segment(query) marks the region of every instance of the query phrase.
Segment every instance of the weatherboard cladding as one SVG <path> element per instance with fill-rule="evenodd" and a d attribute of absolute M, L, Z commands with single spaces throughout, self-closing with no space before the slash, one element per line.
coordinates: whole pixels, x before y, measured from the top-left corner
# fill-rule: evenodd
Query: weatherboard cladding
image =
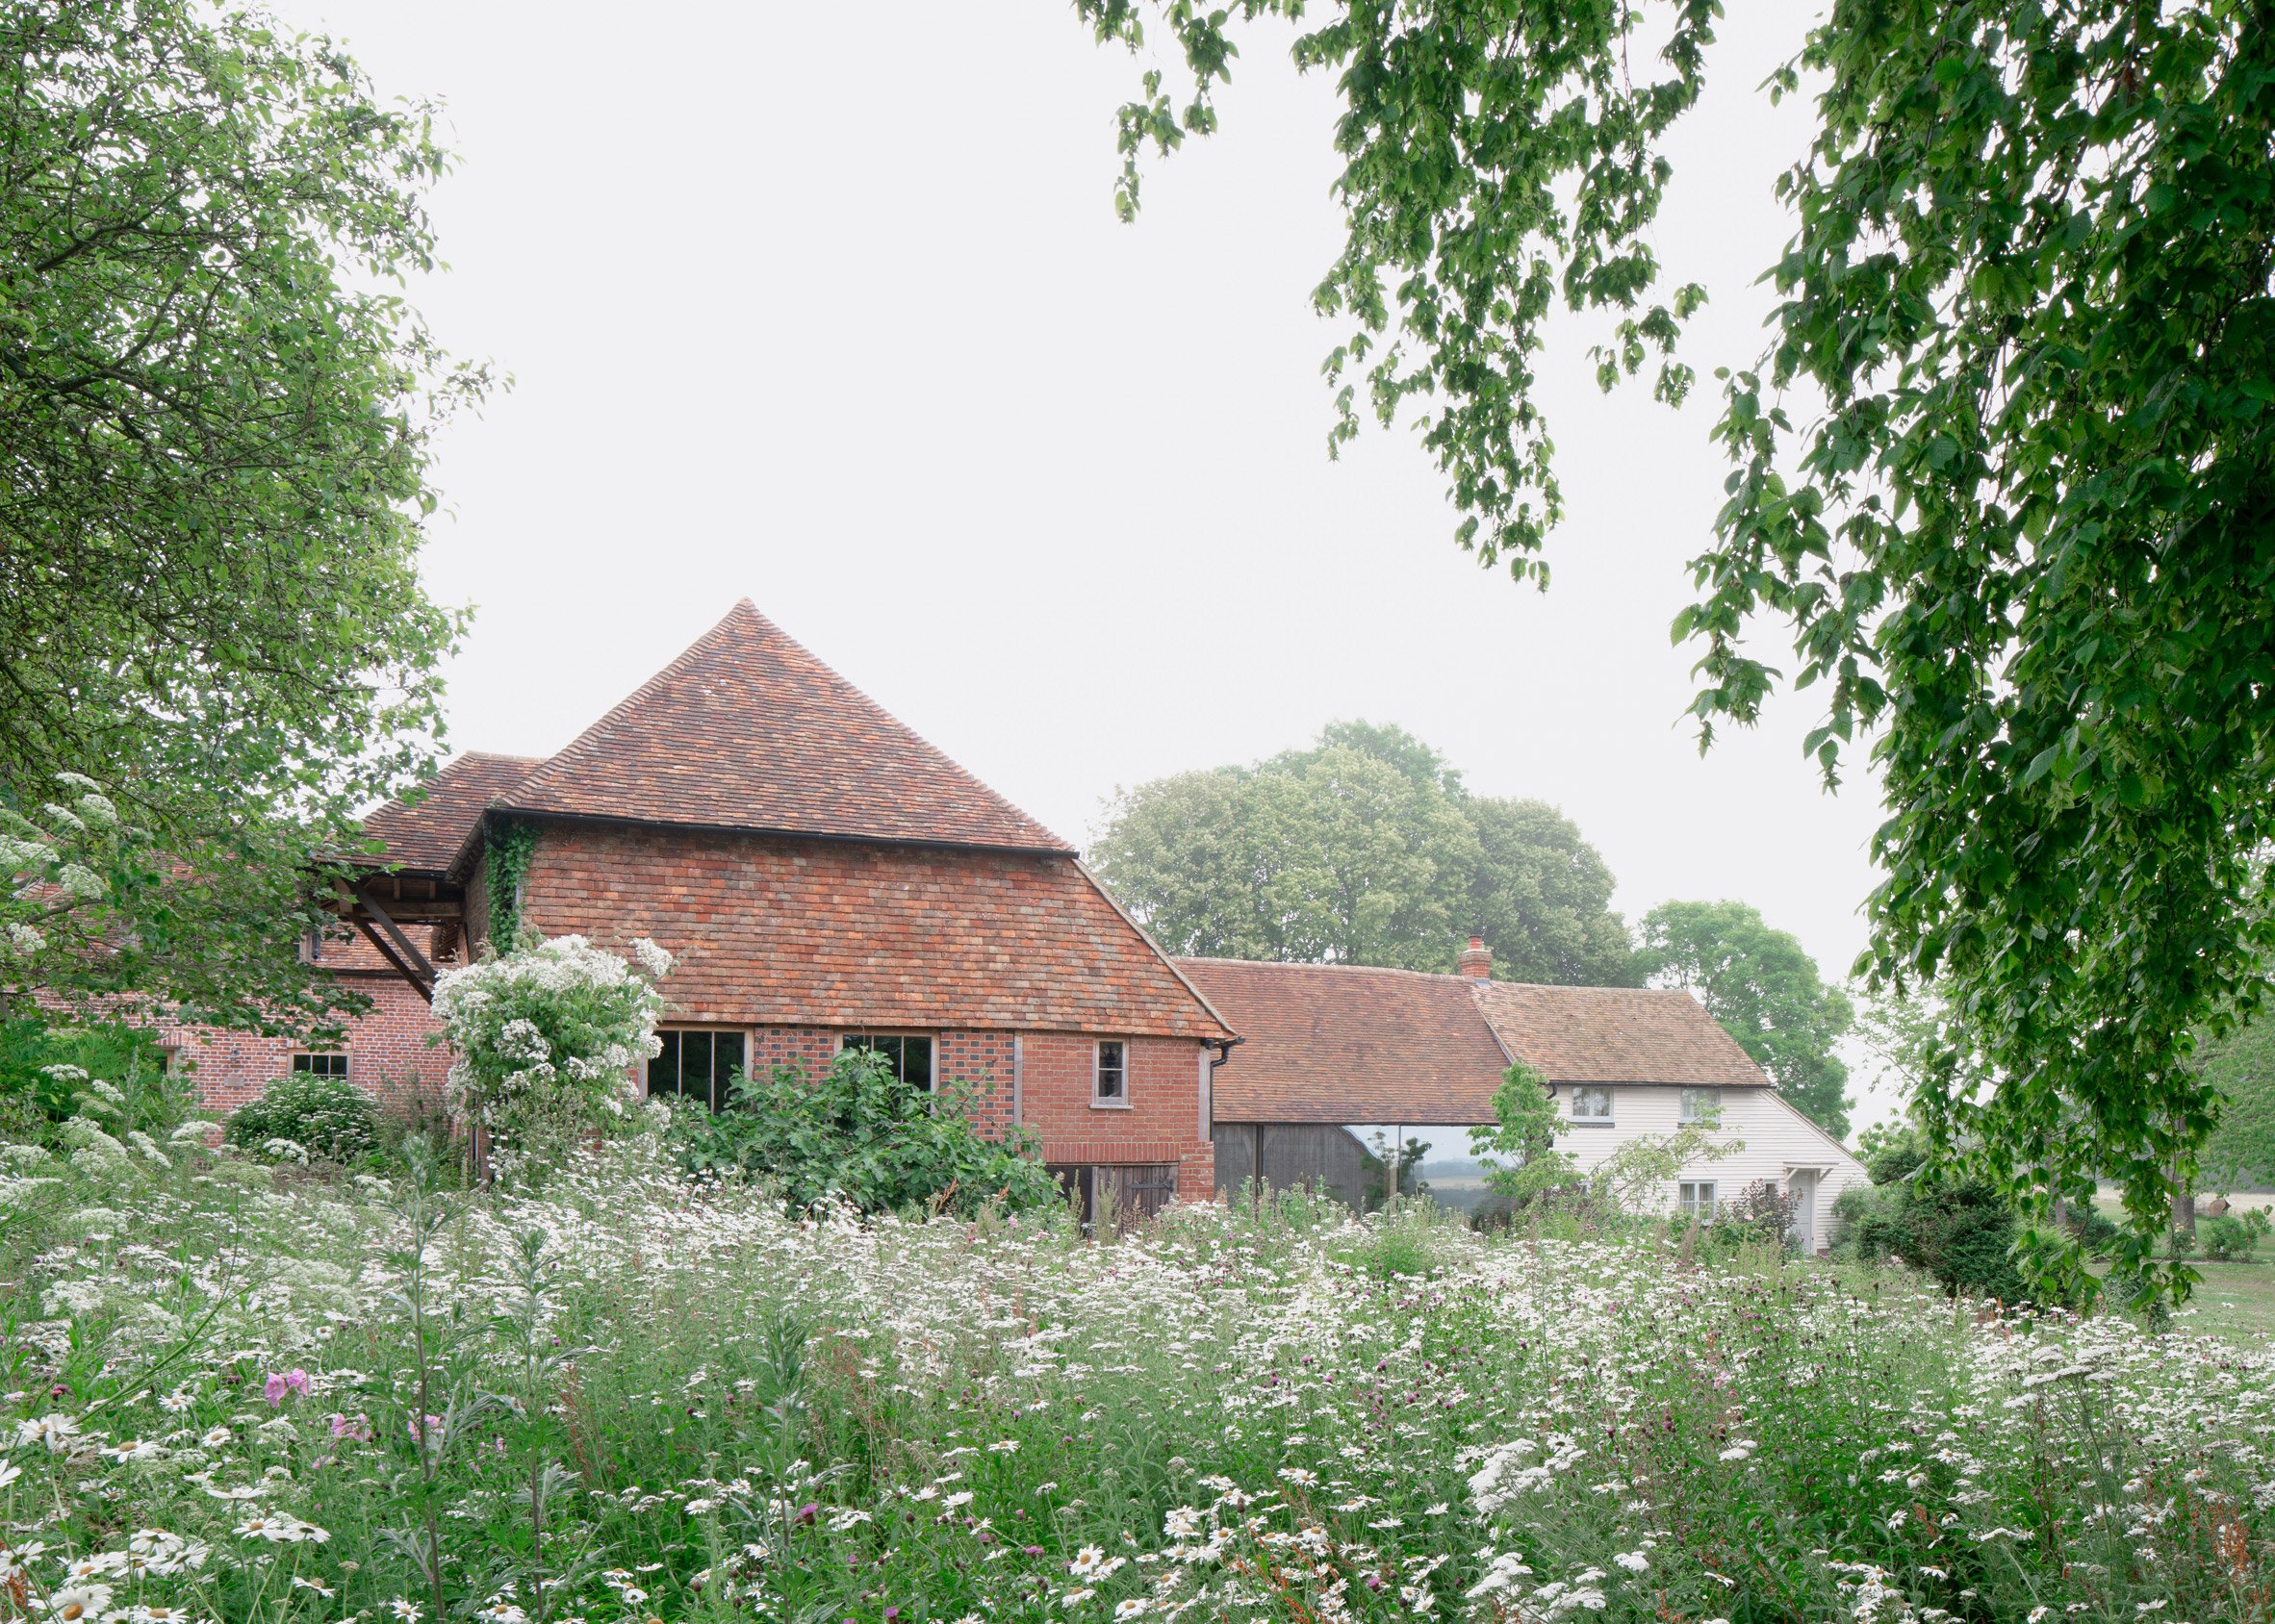
<path fill-rule="evenodd" d="M 1765 1077 L 1693 998 L 1681 991 L 1530 985 L 1371 967 L 1295 965 L 1186 958 L 1177 965 L 1243 1040 L 1215 1077 L 1214 1111 L 1220 1122 L 1460 1124 L 1492 1121 L 1491 1101 L 1511 1057 L 1524 1059 L 1557 1084 L 1617 1082 L 1760 1087 Z"/>

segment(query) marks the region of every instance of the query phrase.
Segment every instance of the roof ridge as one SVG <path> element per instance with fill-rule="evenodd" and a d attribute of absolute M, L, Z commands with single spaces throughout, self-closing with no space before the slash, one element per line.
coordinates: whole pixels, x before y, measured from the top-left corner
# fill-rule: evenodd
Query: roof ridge
<path fill-rule="evenodd" d="M 754 601 L 747 596 L 738 599 L 729 612 L 677 656 L 550 756 L 544 758 L 542 767 L 515 787 L 516 793 L 537 789 L 573 751 L 622 714 L 661 689 L 667 680 L 691 664 L 715 639 L 720 639 L 738 617 L 747 615 L 761 631 L 778 629 L 758 612 Z"/>
<path fill-rule="evenodd" d="M 1027 814 L 764 616 L 746 596 L 717 622 L 500 799 L 502 808 L 535 815 L 596 816 L 661 826 L 710 826 L 822 838 L 863 839 L 1076 855 L 1076 847 Z"/>
<path fill-rule="evenodd" d="M 1396 966 L 1384 966 L 1331 962 L 1252 959 L 1204 954 L 1178 954 L 1174 958 L 1199 963 L 1252 966 L 1273 969 L 1358 972 L 1400 976 L 1419 978 L 1468 982 L 1473 979 L 1451 972 L 1431 972 Z"/>

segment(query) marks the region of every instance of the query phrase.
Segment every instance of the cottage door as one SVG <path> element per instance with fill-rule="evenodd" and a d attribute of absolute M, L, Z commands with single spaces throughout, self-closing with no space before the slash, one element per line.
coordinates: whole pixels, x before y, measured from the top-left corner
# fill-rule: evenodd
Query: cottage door
<path fill-rule="evenodd" d="M 1795 1203 L 1791 1233 L 1803 1256 L 1812 1256 L 1816 1253 L 1816 1231 L 1815 1215 L 1818 1174 L 1815 1169 L 1796 1170 L 1790 1179 L 1790 1192 Z"/>

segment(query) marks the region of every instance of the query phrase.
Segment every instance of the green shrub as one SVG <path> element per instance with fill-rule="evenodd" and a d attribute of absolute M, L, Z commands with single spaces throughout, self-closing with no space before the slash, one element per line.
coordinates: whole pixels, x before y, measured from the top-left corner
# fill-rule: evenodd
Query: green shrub
<path fill-rule="evenodd" d="M 295 1072 L 268 1083 L 260 1099 L 242 1107 L 227 1120 L 227 1142 L 272 1160 L 289 1153 L 269 1149 L 280 1142 L 298 1147 L 312 1158 L 346 1165 L 370 1156 L 378 1141 L 377 1112 L 371 1100 L 345 1078 Z"/>
<path fill-rule="evenodd" d="M 1843 1254 L 1864 1263 L 1898 1259 L 1930 1273 L 1951 1296 L 1978 1295 L 2014 1306 L 2033 1300 L 2010 1256 L 2020 1230 L 2016 1214 L 1989 1184 L 1962 1180 L 1921 1180 L 1915 1176 L 1867 1190 L 1845 1191 L 1835 1202 L 1834 1212 L 1844 1220 Z"/>
<path fill-rule="evenodd" d="M 56 1126 L 76 1115 L 92 1115 L 114 1133 L 140 1130 L 163 1137 L 187 1116 L 191 1095 L 182 1078 L 168 1075 L 164 1053 L 152 1033 L 117 1023 L 59 1027 L 34 1017 L 0 1023 L 0 1139 L 49 1140 Z"/>
<path fill-rule="evenodd" d="M 819 1079 L 809 1081 L 800 1067 L 780 1067 L 764 1080 L 737 1077 L 730 1108 L 715 1114 L 699 1104 L 681 1103 L 673 1111 L 672 1139 L 686 1168 L 773 1180 L 792 1208 L 805 1210 L 834 1196 L 872 1212 L 932 1207 L 967 1214 L 998 1202 L 1012 1210 L 1037 1207 L 1062 1199 L 1058 1183 L 1034 1154 L 1030 1135 L 998 1142 L 979 1135 L 966 1111 L 968 1092 L 951 1084 L 930 1094 L 897 1078 L 887 1060 L 871 1051 L 847 1049 Z"/>
<path fill-rule="evenodd" d="M 1727 1256 L 1750 1246 L 1784 1249 L 1793 1245 L 1791 1233 L 1796 1205 L 1792 1196 L 1770 1180 L 1756 1180 L 1718 1206 L 1712 1223 L 1704 1227 L 1701 1236 L 1711 1253 Z"/>
<path fill-rule="evenodd" d="M 2232 1213 L 2202 1218 L 2197 1225 L 2198 1238 L 2207 1259 L 2217 1261 L 2245 1261 L 2252 1256 L 2260 1241 L 2270 1230 L 2270 1218 L 2264 1210 L 2255 1208 L 2239 1214 Z"/>

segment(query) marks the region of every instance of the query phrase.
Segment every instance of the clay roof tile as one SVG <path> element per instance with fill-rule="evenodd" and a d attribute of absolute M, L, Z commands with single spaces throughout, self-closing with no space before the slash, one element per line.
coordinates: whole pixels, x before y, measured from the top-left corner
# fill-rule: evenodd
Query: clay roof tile
<path fill-rule="evenodd" d="M 1071 853 L 1068 843 L 1035 822 L 889 714 L 743 600 L 702 639 L 521 783 L 504 803 L 524 812 L 790 834 Z"/>

